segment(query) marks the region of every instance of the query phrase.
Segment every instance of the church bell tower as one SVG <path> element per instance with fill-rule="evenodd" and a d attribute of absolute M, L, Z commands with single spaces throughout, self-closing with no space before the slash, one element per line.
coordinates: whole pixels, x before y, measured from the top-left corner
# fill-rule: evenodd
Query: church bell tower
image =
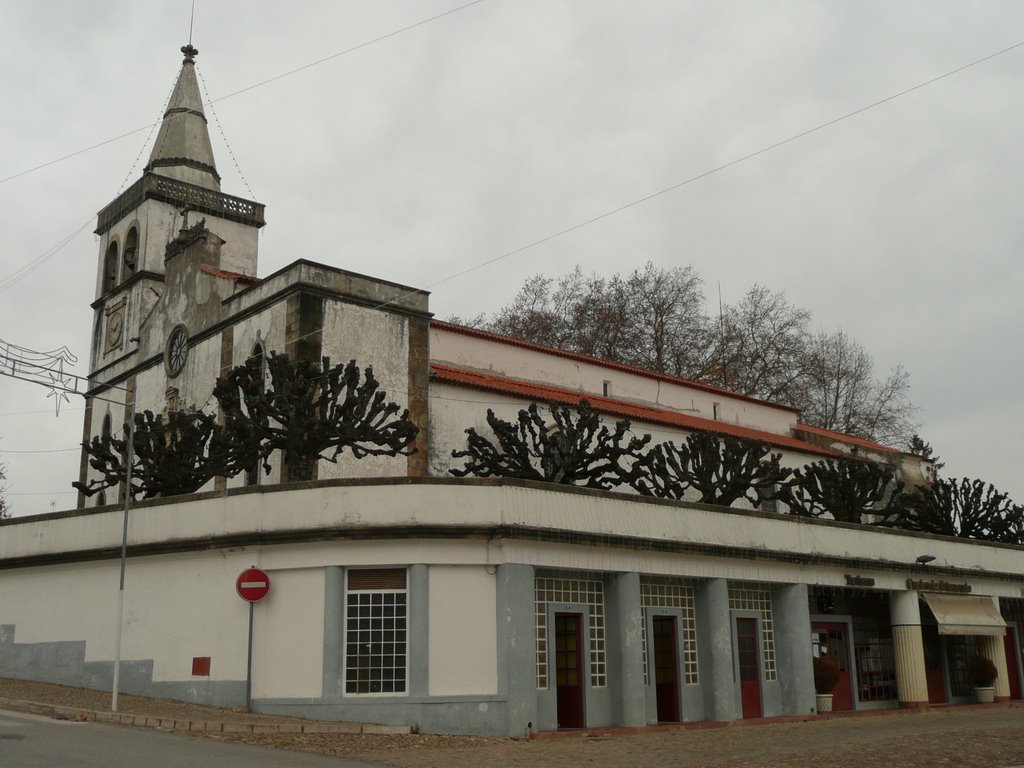
<path fill-rule="evenodd" d="M 209 334 L 221 319 L 222 297 L 209 289 L 210 278 L 237 286 L 255 281 L 259 230 L 265 225 L 263 204 L 222 192 L 194 64 L 199 51 L 189 43 L 181 48 L 184 59 L 148 161 L 140 178 L 99 212 L 95 232 L 100 239 L 93 308 L 94 316 L 89 368 L 91 397 L 87 397 L 83 438 L 87 440 L 111 428 L 119 430 L 127 416 L 101 396 L 112 384 L 135 393 L 136 409 L 150 408 L 158 411 L 173 401 L 189 374 L 182 365 L 197 337 Z M 84 451 L 80 477 L 84 481 L 89 471 Z M 136 379 L 143 375 L 147 394 L 138 389 Z"/>

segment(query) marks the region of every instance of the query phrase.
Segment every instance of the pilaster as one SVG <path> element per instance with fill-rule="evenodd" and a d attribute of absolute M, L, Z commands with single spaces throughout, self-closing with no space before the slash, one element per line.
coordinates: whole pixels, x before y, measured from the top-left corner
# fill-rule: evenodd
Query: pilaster
<path fill-rule="evenodd" d="M 639 572 L 613 574 L 607 579 L 606 592 L 609 637 L 608 658 L 613 708 L 612 714 L 615 724 L 623 726 L 638 726 L 646 724 L 646 709 L 643 673 L 642 625 L 643 621 Z"/>
<path fill-rule="evenodd" d="M 698 660 L 704 697 L 706 719 L 722 721 L 739 719 L 739 713 L 734 676 L 732 638 L 730 619 L 728 583 L 726 579 L 713 579 L 700 584 L 695 593 L 696 620 L 698 635 Z"/>
<path fill-rule="evenodd" d="M 507 699 L 507 713 L 506 736 L 523 737 L 537 729 L 537 693 L 535 587 L 535 571 L 532 565 L 508 563 L 497 566 L 496 587 L 498 662 L 498 693 Z"/>

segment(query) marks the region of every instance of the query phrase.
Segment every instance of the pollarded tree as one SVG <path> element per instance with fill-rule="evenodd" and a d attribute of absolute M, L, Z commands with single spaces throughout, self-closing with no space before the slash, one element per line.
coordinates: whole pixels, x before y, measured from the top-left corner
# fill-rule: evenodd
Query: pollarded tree
<path fill-rule="evenodd" d="M 503 477 L 534 480 L 606 489 L 625 483 L 633 463 L 639 459 L 642 448 L 650 441 L 650 435 L 626 437 L 631 425 L 627 419 L 616 422 L 614 431 L 603 425 L 588 401 L 583 400 L 575 410 L 553 403 L 549 405 L 550 422 L 542 416 L 536 402 L 519 412 L 516 422 L 503 421 L 488 408 L 486 420 L 497 441 L 497 445 L 472 428 L 467 429 L 467 447 L 465 451 L 452 450 L 452 458 L 467 458 L 463 468 L 449 470 L 454 476 Z"/>
<path fill-rule="evenodd" d="M 6 479 L 6 466 L 1 464 L 0 465 L 0 519 L 7 518 L 10 514 L 10 509 L 3 494 L 6 490 L 4 483 Z"/>
<path fill-rule="evenodd" d="M 147 410 L 135 415 L 131 489 L 133 498 L 177 495 L 194 492 L 216 476 L 232 476 L 237 473 L 228 466 L 226 455 L 222 449 L 223 439 L 215 415 L 192 411 L 172 411 L 165 417 Z M 89 456 L 89 465 L 101 475 L 85 483 L 77 481 L 71 484 L 88 496 L 125 482 L 125 460 L 128 441 L 128 427 L 126 423 L 122 437 L 107 433 L 82 444 Z"/>
<path fill-rule="evenodd" d="M 904 507 L 903 487 L 892 469 L 871 461 L 840 458 L 814 462 L 796 470 L 793 477 L 780 494 L 792 513 L 803 516 L 818 517 L 829 515 L 840 522 L 863 523 L 866 515 L 877 516 L 870 524 L 894 526 L 900 518 Z"/>
<path fill-rule="evenodd" d="M 1024 508 L 1012 502 L 1008 495 L 1000 492 L 992 485 L 976 479 L 941 479 L 920 489 L 912 504 L 900 521 L 901 527 L 911 530 L 968 538 L 1009 543 L 1024 543 Z"/>
<path fill-rule="evenodd" d="M 250 469 L 261 461 L 266 472 L 270 471 L 269 458 L 274 451 L 282 450 L 284 481 L 310 480 L 319 459 L 336 462 L 339 454 L 348 449 L 354 457 L 408 455 L 416 451 L 411 446 L 419 431 L 406 410 L 389 400 L 368 365 L 363 373 L 354 360 L 333 366 L 325 356 L 319 364 L 307 360 L 291 361 L 286 355 L 271 353 L 266 359 L 269 387 L 264 375 L 262 358 L 254 357 L 218 380 L 214 392 L 223 412 L 227 454 L 232 456 L 231 467 Z"/>
<path fill-rule="evenodd" d="M 781 453 L 772 453 L 770 445 L 729 436 L 718 436 L 708 433 L 694 433 L 687 436 L 685 443 L 679 445 L 669 442 L 658 445 L 638 461 L 630 483 L 641 494 L 681 500 L 689 488 L 699 493 L 699 502 L 729 506 L 742 498 L 755 505 L 764 500 L 774 498 L 778 487 L 792 474 L 792 470 L 780 466 Z"/>

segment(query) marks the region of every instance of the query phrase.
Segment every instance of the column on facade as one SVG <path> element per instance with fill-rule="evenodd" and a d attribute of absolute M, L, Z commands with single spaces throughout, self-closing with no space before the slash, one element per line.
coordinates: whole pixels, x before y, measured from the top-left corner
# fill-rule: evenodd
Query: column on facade
<path fill-rule="evenodd" d="M 325 699 L 341 697 L 342 688 L 342 663 L 344 656 L 343 648 L 345 600 L 344 569 L 339 566 L 325 566 L 324 644 L 322 683 L 322 695 Z"/>
<path fill-rule="evenodd" d="M 698 637 L 698 658 L 700 677 L 704 695 L 705 719 L 722 721 L 738 719 L 739 711 L 734 673 L 728 582 L 724 579 L 711 579 L 700 584 L 695 593 L 695 606 Z"/>
<path fill-rule="evenodd" d="M 915 590 L 890 593 L 890 611 L 892 628 L 895 669 L 900 706 L 906 708 L 928 708 L 928 695 L 918 594 Z"/>
<path fill-rule="evenodd" d="M 810 618 L 808 592 L 806 584 L 780 585 L 774 591 L 773 603 L 775 648 L 779 669 L 783 714 L 798 715 L 813 712 L 815 707 L 815 693 L 810 632 Z"/>
<path fill-rule="evenodd" d="M 496 587 L 498 665 L 498 694 L 506 698 L 507 714 L 506 736 L 524 737 L 537 728 L 536 588 L 534 567 L 526 564 L 509 563 L 497 566 Z"/>
<path fill-rule="evenodd" d="M 637 726 L 646 724 L 646 707 L 643 674 L 642 624 L 643 620 L 639 573 L 616 573 L 608 579 L 606 598 L 609 633 L 608 658 L 609 668 L 614 674 L 608 679 L 612 687 L 613 715 L 616 725 Z"/>
<path fill-rule="evenodd" d="M 429 692 L 429 570 L 427 564 L 411 564 L 408 569 L 407 603 L 408 607 L 407 651 L 408 655 L 408 692 L 410 696 L 426 697 Z"/>
<path fill-rule="evenodd" d="M 997 676 L 994 682 L 994 696 L 996 702 L 1008 702 L 1010 698 L 1009 676 L 1007 667 L 1004 640 L 1002 636 L 980 636 L 978 640 L 978 650 L 981 655 L 990 659 L 995 665 L 997 672 Z"/>

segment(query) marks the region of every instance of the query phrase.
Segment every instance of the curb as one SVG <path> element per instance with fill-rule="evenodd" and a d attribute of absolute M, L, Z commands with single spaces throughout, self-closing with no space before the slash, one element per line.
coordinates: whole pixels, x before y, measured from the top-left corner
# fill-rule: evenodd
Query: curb
<path fill-rule="evenodd" d="M 166 718 L 113 712 L 96 711 L 0 697 L 0 708 L 57 719 L 85 722 L 90 721 L 173 731 L 260 734 L 352 734 L 375 735 L 406 735 L 411 733 L 410 726 L 351 723 L 254 723 Z"/>

